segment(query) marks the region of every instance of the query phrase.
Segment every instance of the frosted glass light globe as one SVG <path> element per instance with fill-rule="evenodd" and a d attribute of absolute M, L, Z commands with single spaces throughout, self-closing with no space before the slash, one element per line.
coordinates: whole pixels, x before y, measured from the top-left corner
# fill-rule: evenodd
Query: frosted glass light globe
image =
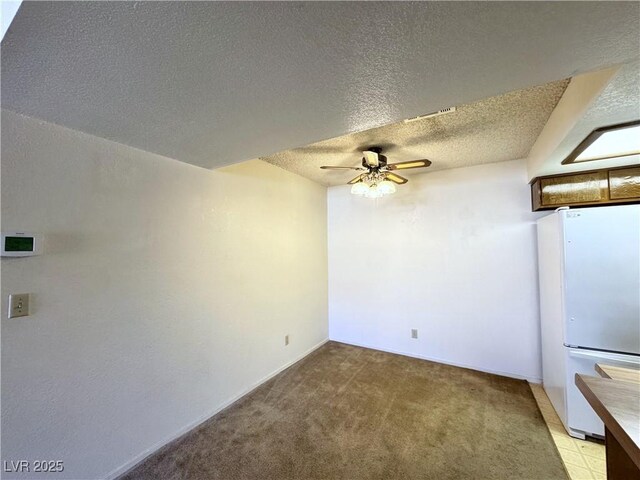
<path fill-rule="evenodd" d="M 384 195 L 380 190 L 378 185 L 374 184 L 369 187 L 368 192 L 364 195 L 368 198 L 378 198 Z"/>
<path fill-rule="evenodd" d="M 366 183 L 362 182 L 358 182 L 353 185 L 351 189 L 351 193 L 357 195 L 366 195 L 369 190 L 369 187 Z"/>
<path fill-rule="evenodd" d="M 387 180 L 383 180 L 378 186 L 378 188 L 383 195 L 385 195 L 392 194 L 396 192 L 396 187 L 394 183 Z"/>

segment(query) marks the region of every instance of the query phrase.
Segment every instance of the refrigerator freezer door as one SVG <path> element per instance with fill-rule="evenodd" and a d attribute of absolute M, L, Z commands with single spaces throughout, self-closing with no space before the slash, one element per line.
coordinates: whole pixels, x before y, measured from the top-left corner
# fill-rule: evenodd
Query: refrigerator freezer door
<path fill-rule="evenodd" d="M 602 422 L 575 385 L 575 373 L 594 376 L 598 376 L 595 367 L 595 363 L 640 369 L 640 357 L 627 355 L 613 354 L 602 352 L 567 348 L 567 422 L 564 426 L 568 428 L 570 434 L 583 439 L 585 434 L 593 436 L 604 436 L 604 427 Z"/>
<path fill-rule="evenodd" d="M 566 327 L 565 345 L 627 353 L 640 354 L 640 205 L 623 206 L 570 210 L 562 212 L 564 235 L 564 267 Z"/>

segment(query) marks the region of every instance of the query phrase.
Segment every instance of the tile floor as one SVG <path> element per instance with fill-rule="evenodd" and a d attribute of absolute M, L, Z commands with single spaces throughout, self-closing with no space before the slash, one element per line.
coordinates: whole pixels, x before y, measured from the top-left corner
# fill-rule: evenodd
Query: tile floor
<path fill-rule="evenodd" d="M 605 445 L 590 441 L 579 440 L 569 436 L 549 400 L 541 385 L 529 384 L 562 459 L 571 480 L 606 480 Z"/>

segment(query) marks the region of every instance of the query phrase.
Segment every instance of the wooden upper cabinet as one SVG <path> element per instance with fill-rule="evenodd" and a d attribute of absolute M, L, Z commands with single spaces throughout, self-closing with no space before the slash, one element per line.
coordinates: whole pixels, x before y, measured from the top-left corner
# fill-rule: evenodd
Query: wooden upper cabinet
<path fill-rule="evenodd" d="M 554 209 L 563 206 L 579 206 L 602 205 L 622 203 L 640 203 L 640 166 L 634 166 L 611 169 L 607 169 L 535 178 L 531 184 L 532 202 L 533 211 Z"/>
<path fill-rule="evenodd" d="M 612 170 L 609 171 L 609 182 L 610 198 L 614 200 L 640 198 L 640 167 L 630 167 L 632 168 L 627 168 Z"/>

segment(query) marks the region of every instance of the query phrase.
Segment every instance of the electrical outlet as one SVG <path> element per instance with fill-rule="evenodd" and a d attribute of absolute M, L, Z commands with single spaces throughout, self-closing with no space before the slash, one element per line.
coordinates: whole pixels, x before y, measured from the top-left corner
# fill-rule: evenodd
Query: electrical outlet
<path fill-rule="evenodd" d="M 413 339 L 417 339 L 418 337 L 418 330 L 416 329 L 411 329 L 411 338 Z"/>
<path fill-rule="evenodd" d="M 25 316 L 29 316 L 29 306 L 30 294 L 26 293 L 24 294 L 10 294 L 9 297 L 8 318 L 12 318 Z"/>
<path fill-rule="evenodd" d="M 285 346 L 288 346 L 289 344 L 289 335 L 287 335 L 289 334 L 285 335 Z"/>

